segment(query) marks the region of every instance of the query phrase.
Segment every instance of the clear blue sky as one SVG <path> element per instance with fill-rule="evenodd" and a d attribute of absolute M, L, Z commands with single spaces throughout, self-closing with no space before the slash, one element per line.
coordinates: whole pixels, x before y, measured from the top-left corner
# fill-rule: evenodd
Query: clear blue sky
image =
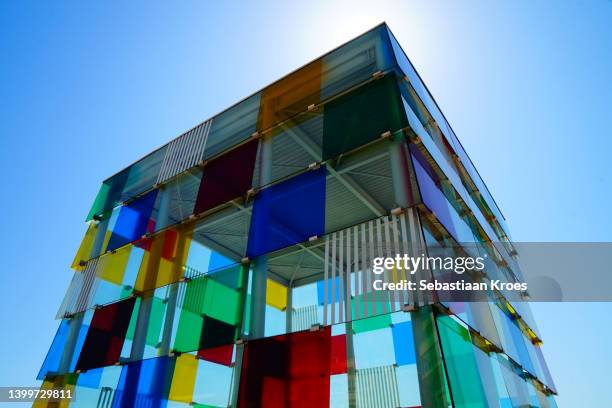
<path fill-rule="evenodd" d="M 235 3 L 202 1 L 157 2 L 7 1 L 0 2 L 0 172 L 4 177 L 0 203 L 2 289 L 0 386 L 32 384 L 58 324 L 53 318 L 71 276 L 69 264 L 85 230 L 84 219 L 101 180 L 195 124 L 381 21 L 387 21 L 437 100 L 497 200 L 517 241 L 612 241 L 612 143 L 610 119 L 612 111 L 612 0 L 575 1 L 461 2 L 439 1 L 292 1 Z M 612 406 L 609 388 L 612 332 L 612 304 L 557 304 L 533 306 L 545 342 L 544 351 L 560 391 L 559 406 Z"/>

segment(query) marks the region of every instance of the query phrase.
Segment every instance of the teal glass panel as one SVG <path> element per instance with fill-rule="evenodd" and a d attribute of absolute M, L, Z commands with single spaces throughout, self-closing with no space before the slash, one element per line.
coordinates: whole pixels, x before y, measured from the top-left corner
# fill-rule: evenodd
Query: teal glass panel
<path fill-rule="evenodd" d="M 125 169 L 103 182 L 102 186 L 87 217 L 87 222 L 96 216 L 100 216 L 122 202 L 130 199 L 150 189 L 156 182 L 167 149 L 167 145 L 154 151 L 129 167 Z"/>
<path fill-rule="evenodd" d="M 525 381 L 521 376 L 521 370 L 510 361 L 502 355 L 498 354 L 497 358 L 511 403 L 513 408 L 516 407 L 528 407 L 530 404 L 530 399 Z"/>
<path fill-rule="evenodd" d="M 450 385 L 451 393 L 455 407 L 487 407 L 487 399 L 481 382 L 479 369 L 476 360 L 474 348 L 471 339 L 469 331 L 451 318 L 447 316 L 438 316 L 436 319 L 444 358 Z"/>
<path fill-rule="evenodd" d="M 370 78 L 378 71 L 385 71 L 393 67 L 395 63 L 386 27 L 381 25 L 322 57 L 322 63 L 324 71 L 321 80 L 321 98 L 325 100 Z"/>
<path fill-rule="evenodd" d="M 407 119 L 404 112 L 397 82 L 394 73 L 366 84 L 349 93 L 334 100 L 325 105 L 324 118 L 323 160 L 331 159 L 374 140 L 380 137 L 382 133 L 389 131 L 393 132 L 407 126 Z"/>

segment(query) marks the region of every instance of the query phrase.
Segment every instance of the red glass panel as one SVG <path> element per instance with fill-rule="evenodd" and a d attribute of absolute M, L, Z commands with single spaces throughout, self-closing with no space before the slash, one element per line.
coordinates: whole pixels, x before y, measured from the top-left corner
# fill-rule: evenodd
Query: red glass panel
<path fill-rule="evenodd" d="M 331 337 L 331 360 L 330 375 L 343 374 L 347 372 L 347 360 L 346 339 L 346 335 L 340 335 Z"/>
<path fill-rule="evenodd" d="M 135 303 L 135 298 L 128 298 L 128 299 L 100 308 L 95 311 L 88 331 L 85 339 L 83 347 L 76 366 L 76 370 L 85 370 L 93 368 L 111 365 L 118 361 Z"/>
<path fill-rule="evenodd" d="M 222 204 L 242 196 L 252 187 L 252 181 L 257 153 L 258 140 L 253 140 L 211 161 L 205 165 L 194 209 L 194 214 L 198 214 Z"/>
<path fill-rule="evenodd" d="M 321 330 L 300 332 L 246 342 L 243 359 L 238 406 L 242 408 L 253 407 L 273 407 L 312 408 L 329 406 L 330 376 L 332 339 L 330 326 Z"/>
<path fill-rule="evenodd" d="M 232 361 L 233 348 L 233 344 L 230 344 L 222 346 L 206 349 L 202 349 L 198 351 L 197 355 L 204 360 L 215 363 L 227 366 L 230 366 Z"/>

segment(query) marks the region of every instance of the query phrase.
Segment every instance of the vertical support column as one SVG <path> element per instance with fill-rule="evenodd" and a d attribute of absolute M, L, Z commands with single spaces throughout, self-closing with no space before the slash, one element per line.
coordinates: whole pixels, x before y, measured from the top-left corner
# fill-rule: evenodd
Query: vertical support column
<path fill-rule="evenodd" d="M 413 337 L 415 345 L 421 402 L 422 408 L 433 408 L 448 407 L 445 380 L 445 374 L 439 340 L 433 311 L 430 305 L 418 306 L 410 313 L 413 327 Z M 404 209 L 414 203 L 414 197 L 409 169 L 411 169 L 403 134 L 394 134 L 389 146 L 389 151 L 396 204 Z M 416 226 L 418 238 L 422 242 L 420 224 Z"/>
<path fill-rule="evenodd" d="M 250 320 L 249 337 L 254 338 L 264 337 L 265 328 L 266 285 L 267 281 L 268 259 L 268 254 L 264 254 L 254 259 L 254 264 L 251 291 L 251 299 Z M 264 186 L 271 182 L 272 162 L 272 150 L 271 139 L 265 136 L 261 141 L 260 146 L 259 187 Z"/>
<path fill-rule="evenodd" d="M 179 283 L 174 283 L 169 287 L 166 302 L 166 311 L 162 335 L 159 352 L 160 356 L 168 355 L 170 351 L 170 346 L 176 308 L 179 287 Z M 164 186 L 160 186 L 158 194 L 159 198 L 159 207 L 157 216 L 156 229 L 161 229 L 167 226 L 167 222 L 171 199 L 171 194 Z"/>
<path fill-rule="evenodd" d="M 144 294 L 141 298 L 135 330 L 130 355 L 130 361 L 142 360 L 144 355 L 144 350 L 146 342 L 146 336 L 150 318 L 150 313 L 152 308 L 153 296 L 152 291 Z"/>
<path fill-rule="evenodd" d="M 348 392 L 348 397 L 349 407 L 357 407 L 357 388 L 356 379 L 357 373 L 355 361 L 354 345 L 353 340 L 353 336 L 352 321 L 347 321 L 345 324 L 346 339 L 347 361 Z"/>
<path fill-rule="evenodd" d="M 130 356 L 130 360 L 139 360 L 143 359 L 147 333 L 153 301 L 153 291 L 149 291 L 142 294 Z M 157 218 L 162 223 L 155 228 L 158 230 L 166 226 L 167 215 L 169 210 L 170 196 L 169 192 L 160 186 L 159 208 Z M 162 243 L 154 241 L 150 250 L 151 259 L 150 259 L 146 273 L 146 279 L 155 281 L 159 267 L 159 257 L 152 254 L 161 250 L 159 247 Z M 173 321 L 174 316 L 170 309 L 170 302 L 168 301 L 167 306 L 167 312 L 162 341 L 162 348 L 168 353 L 171 336 L 172 325 L 166 326 L 168 320 Z M 174 284 L 169 291 L 178 290 L 178 285 Z M 174 306 L 176 303 L 177 291 L 174 295 Z M 149 287 L 154 286 L 145 284 L 144 286 Z M 172 314 L 169 319 L 168 314 Z M 168 299 L 169 301 L 171 293 Z"/>
<path fill-rule="evenodd" d="M 405 146 L 402 131 L 393 135 L 389 145 L 389 151 L 392 180 L 394 191 L 395 201 L 398 206 L 404 208 L 411 206 L 414 202 L 414 195 L 412 189 L 412 184 L 410 179 L 408 154 Z"/>
<path fill-rule="evenodd" d="M 157 214 L 156 225 L 155 229 L 158 230 L 162 229 L 168 226 L 170 204 L 171 200 L 171 193 L 167 188 L 163 185 L 159 187 L 158 198 L 159 196 L 159 208 Z"/>
<path fill-rule="evenodd" d="M 293 307 L 292 304 L 292 291 L 293 281 L 291 280 L 287 288 L 287 303 L 285 312 L 286 314 L 286 332 L 289 333 L 292 331 Z"/>
<path fill-rule="evenodd" d="M 265 332 L 265 318 L 266 296 L 267 272 L 267 255 L 262 255 L 255 260 L 254 264 L 251 291 L 251 302 L 250 315 L 249 338 L 260 338 L 264 336 Z"/>
<path fill-rule="evenodd" d="M 244 342 L 240 341 L 235 346 L 235 363 L 233 367 L 232 381 L 230 394 L 229 407 L 237 407 L 238 401 L 238 396 L 244 351 Z M 249 276 L 250 264 L 245 262 L 242 267 L 240 301 L 240 305 L 242 305 L 242 309 L 240 315 L 240 321 L 238 322 L 237 329 L 239 331 L 241 340 L 244 340 L 245 329 L 245 311 L 246 307 L 245 300 L 247 297 L 247 293 Z"/>

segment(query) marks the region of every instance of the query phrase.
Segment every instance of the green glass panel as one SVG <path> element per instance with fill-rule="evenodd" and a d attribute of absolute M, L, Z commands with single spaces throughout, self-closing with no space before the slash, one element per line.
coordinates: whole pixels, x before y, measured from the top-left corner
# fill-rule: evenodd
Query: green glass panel
<path fill-rule="evenodd" d="M 137 298 L 135 302 L 134 308 L 133 311 L 128 327 L 126 334 L 126 339 L 133 340 L 135 332 L 135 330 L 138 318 L 138 312 L 140 309 L 141 299 Z"/>
<path fill-rule="evenodd" d="M 116 174 L 103 182 L 102 186 L 87 217 L 87 221 L 91 220 L 95 215 L 100 215 L 112 209 L 119 204 L 144 192 L 148 189 L 152 187 L 156 180 L 164 158 L 167 147 L 167 144 L 161 148 L 151 153 L 129 167 Z"/>
<path fill-rule="evenodd" d="M 389 313 L 381 315 L 363 319 L 355 320 L 352 323 L 353 332 L 356 333 L 370 331 L 384 328 L 388 328 L 391 324 L 391 318 Z"/>
<path fill-rule="evenodd" d="M 122 286 L 121 290 L 120 291 L 120 295 L 119 299 L 123 299 L 128 297 L 129 296 L 133 293 L 133 288 L 130 286 Z"/>
<path fill-rule="evenodd" d="M 206 316 L 220 321 L 230 325 L 236 326 L 240 323 L 241 292 L 243 278 L 245 272 L 242 266 L 236 266 L 216 273 L 189 280 L 186 284 L 185 296 L 181 306 L 179 321 L 174 344 L 174 350 L 188 352 L 198 350 L 201 345 L 202 327 Z"/>
<path fill-rule="evenodd" d="M 86 221 L 92 220 L 94 215 L 96 215 L 102 212 L 108 199 L 110 189 L 108 184 L 103 183 L 101 186 L 99 191 L 89 212 L 87 216 Z"/>
<path fill-rule="evenodd" d="M 234 289 L 228 287 L 213 280 L 210 280 L 206 289 L 206 295 L 204 299 L 203 313 L 218 320 L 234 325 L 238 322 L 238 316 L 240 300 L 239 293 Z"/>
<path fill-rule="evenodd" d="M 182 309 L 180 316 L 176 337 L 173 348 L 178 351 L 185 352 L 194 351 L 199 349 L 199 346 L 202 329 L 203 319 L 201 314 L 184 309 Z"/>
<path fill-rule="evenodd" d="M 203 301 L 205 296 L 208 279 L 205 277 L 192 280 L 187 282 L 184 301 L 180 313 L 179 322 L 174 347 L 175 350 L 187 352 L 198 350 L 199 346 L 203 323 L 202 310 Z"/>
<path fill-rule="evenodd" d="M 407 126 L 407 121 L 403 107 L 395 75 L 391 74 L 373 81 L 337 99 L 330 102 L 325 106 L 324 117 L 323 160 L 334 158 L 341 154 L 379 138 L 386 131 L 395 131 Z"/>
<path fill-rule="evenodd" d="M 244 325 L 244 330 L 243 330 L 245 334 L 248 334 L 250 329 L 250 320 L 251 300 L 251 294 L 246 294 L 245 298 Z"/>
<path fill-rule="evenodd" d="M 451 318 L 447 316 L 439 316 L 437 320 L 443 354 L 449 379 L 451 392 L 455 407 L 459 408 L 464 407 L 474 408 L 479 407 L 487 408 L 487 400 L 481 382 L 478 368 L 474 352 L 474 347 L 471 341 L 469 331 Z"/>
<path fill-rule="evenodd" d="M 166 304 L 163 300 L 155 296 L 152 301 L 151 312 L 150 311 L 149 323 L 147 329 L 146 344 L 156 347 L 159 342 L 159 337 L 164 320 L 165 316 Z"/>

